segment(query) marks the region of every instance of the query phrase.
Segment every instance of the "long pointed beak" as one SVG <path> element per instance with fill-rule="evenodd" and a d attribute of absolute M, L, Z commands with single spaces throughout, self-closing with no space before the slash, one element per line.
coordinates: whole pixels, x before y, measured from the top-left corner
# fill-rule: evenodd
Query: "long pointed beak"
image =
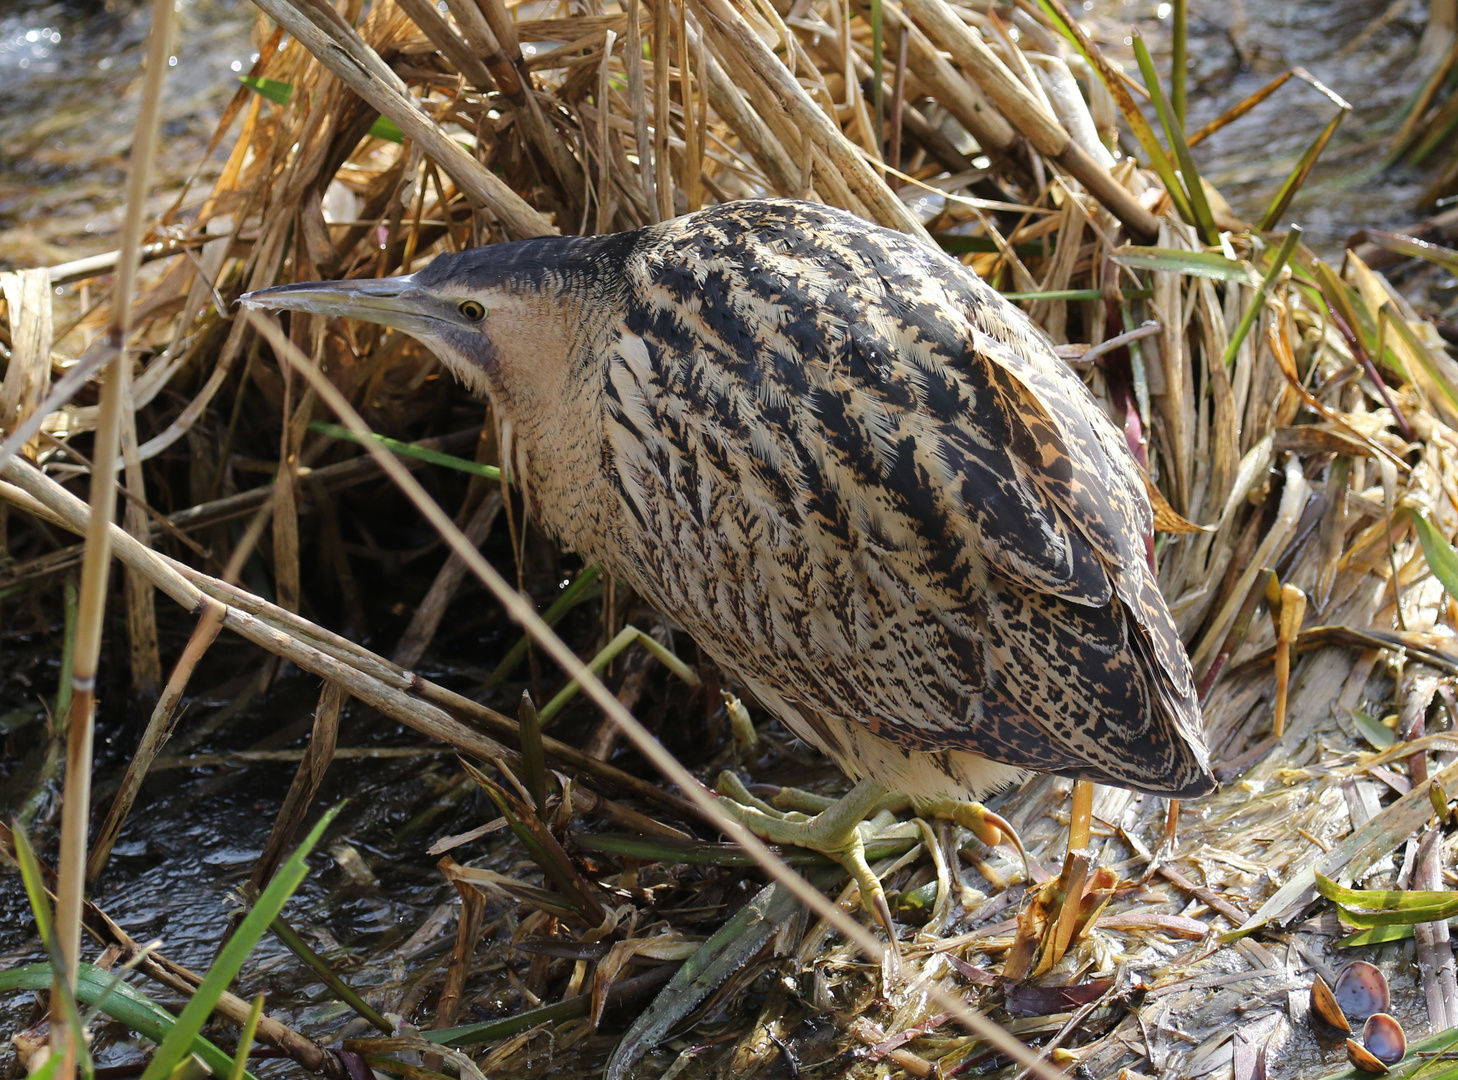
<path fill-rule="evenodd" d="M 384 325 L 418 336 L 435 337 L 453 321 L 454 304 L 438 294 L 415 285 L 411 274 L 392 278 L 289 284 L 252 292 L 240 297 L 239 302 L 249 307 L 283 309 L 347 317 Z"/>

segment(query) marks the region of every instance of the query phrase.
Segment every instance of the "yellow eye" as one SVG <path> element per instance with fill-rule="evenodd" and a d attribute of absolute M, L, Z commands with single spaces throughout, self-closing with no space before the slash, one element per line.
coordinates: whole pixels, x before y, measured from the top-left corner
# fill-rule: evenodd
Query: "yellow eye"
<path fill-rule="evenodd" d="M 481 322 L 486 316 L 487 312 L 485 307 L 479 302 L 472 300 L 463 300 L 458 305 L 458 311 L 465 318 L 473 322 Z"/>

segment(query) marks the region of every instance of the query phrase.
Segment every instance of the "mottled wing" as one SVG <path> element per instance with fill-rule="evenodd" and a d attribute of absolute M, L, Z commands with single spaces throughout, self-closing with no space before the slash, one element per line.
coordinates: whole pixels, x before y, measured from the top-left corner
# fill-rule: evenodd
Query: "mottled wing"
<path fill-rule="evenodd" d="M 1150 513 L 1137 473 L 1096 403 L 1022 316 L 962 268 L 909 240 L 834 211 L 795 202 L 731 204 L 688 225 L 669 223 L 629 261 L 631 301 L 606 363 L 607 453 L 624 507 L 646 534 L 673 542 L 638 545 L 636 584 L 674 615 L 728 668 L 774 686 L 800 707 L 855 720 L 909 749 L 969 749 L 1001 761 L 1163 792 L 1195 790 L 1207 778 L 1187 661 L 1142 554 Z"/>

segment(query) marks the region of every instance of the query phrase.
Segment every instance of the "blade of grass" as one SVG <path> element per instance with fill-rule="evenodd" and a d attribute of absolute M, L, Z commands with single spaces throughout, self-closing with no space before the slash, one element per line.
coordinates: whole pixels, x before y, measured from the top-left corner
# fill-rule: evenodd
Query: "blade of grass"
<path fill-rule="evenodd" d="M 1337 948 L 1348 948 L 1381 944 L 1410 939 L 1415 936 L 1414 925 L 1390 925 L 1370 928 L 1341 939 L 1335 943 Z"/>
<path fill-rule="evenodd" d="M 259 1021 L 263 1012 L 266 996 L 261 992 L 256 995 L 249 1014 L 241 1031 L 231 1070 L 228 1075 L 228 1080 L 243 1080 L 246 1074 L 246 1063 L 254 1041 Z"/>
<path fill-rule="evenodd" d="M 1294 224 L 1276 253 L 1266 274 L 1257 288 L 1230 339 L 1223 360 L 1224 365 L 1228 368 L 1233 364 L 1241 346 L 1247 337 L 1264 307 L 1266 295 L 1292 256 L 1302 236 L 1302 229 Z"/>
<path fill-rule="evenodd" d="M 1315 876 L 1315 884 L 1319 894 L 1343 908 L 1342 918 L 1347 920 L 1372 919 L 1376 921 L 1354 923 L 1363 926 L 1390 925 L 1445 920 L 1458 914 L 1458 891 L 1446 890 L 1358 890 L 1345 887 L 1318 872 Z M 1345 909 L 1360 908 L 1377 914 L 1366 914 Z"/>
<path fill-rule="evenodd" d="M 16 859 L 39 936 L 51 960 L 52 970 L 62 973 L 55 985 L 61 1005 L 61 1013 L 68 1030 L 81 1033 L 85 1030 L 73 989 L 77 980 L 70 976 L 68 965 L 59 944 L 49 898 L 46 893 L 44 873 L 26 832 L 17 824 L 13 831 Z M 90 1078 L 94 1073 L 88 1045 L 84 1037 L 75 1039 L 76 1055 L 83 1076 Z M 53 1052 L 52 1056 L 63 1066 L 71 1060 L 68 1055 Z"/>
<path fill-rule="evenodd" d="M 1114 262 L 1129 268 L 1172 272 L 1258 286 L 1261 280 L 1246 263 L 1230 259 L 1218 253 L 1185 251 L 1174 249 L 1125 245 L 1114 250 L 1110 256 Z"/>
<path fill-rule="evenodd" d="M 627 648 L 640 641 L 648 651 L 679 678 L 690 686 L 698 686 L 700 682 L 696 672 L 650 635 L 629 624 L 621 631 L 587 663 L 587 669 L 595 675 Z M 578 681 L 573 679 L 540 710 L 539 719 L 543 725 L 557 714 L 581 690 Z"/>
<path fill-rule="evenodd" d="M 1191 216 L 1187 220 L 1198 227 L 1209 245 L 1219 244 L 1219 231 L 1216 225 L 1198 172 L 1184 135 L 1183 126 L 1169 105 L 1151 57 L 1140 33 L 1136 28 L 1132 33 L 1134 52 L 1147 88 L 1180 167 Z"/>
<path fill-rule="evenodd" d="M 174 1016 L 128 984 L 116 982 L 112 973 L 90 964 L 81 964 L 77 980 L 77 1000 L 89 1006 L 98 1007 L 113 1020 L 159 1045 L 176 1024 Z M 22 990 L 46 990 L 52 983 L 54 969 L 50 963 L 39 963 L 0 972 L 0 993 Z M 192 1040 L 188 1052 L 199 1057 L 215 1076 L 229 1076 L 234 1064 L 233 1059 L 205 1038 L 198 1036 Z M 243 1080 L 257 1080 L 252 1074 L 245 1071 L 242 1075 Z"/>
<path fill-rule="evenodd" d="M 1442 534 L 1425 514 L 1414 511 L 1412 517 L 1429 567 L 1451 597 L 1458 598 L 1458 551 L 1444 539 Z"/>
<path fill-rule="evenodd" d="M 1421 341 L 1394 302 L 1389 299 L 1379 311 L 1379 321 L 1392 327 L 1419 365 L 1423 369 L 1439 392 L 1456 413 L 1458 410 L 1458 387 L 1451 376 L 1443 370 L 1441 363 L 1445 362 L 1451 367 L 1453 363 L 1447 356 L 1436 357 L 1426 344 Z"/>
<path fill-rule="evenodd" d="M 600 926 L 607 915 L 590 884 L 578 871 L 536 811 L 503 785 L 496 782 L 468 762 L 461 761 L 465 770 L 477 784 L 481 786 L 507 819 L 509 825 L 547 877 L 589 926 Z"/>
<path fill-rule="evenodd" d="M 400 456 L 411 457 L 489 479 L 500 480 L 501 474 L 499 467 L 480 463 L 372 433 L 371 439 Z M 310 421 L 308 430 L 332 438 L 363 445 L 364 441 L 346 427 L 319 421 Z"/>
<path fill-rule="evenodd" d="M 767 885 L 716 932 L 683 964 L 649 1007 L 641 1013 L 617 1045 L 604 1071 L 604 1080 L 625 1080 L 638 1060 L 666 1037 L 671 1029 L 729 977 L 749 963 L 798 909 L 799 904 L 792 892 L 777 882 Z"/>
<path fill-rule="evenodd" d="M 1187 72 L 1188 0 L 1173 0 L 1172 13 L 1171 70 L 1171 101 L 1174 115 L 1181 129 L 1185 128 L 1187 120 L 1186 98 Z"/>
<path fill-rule="evenodd" d="M 1342 106 L 1304 153 L 1295 168 L 1280 187 L 1260 220 L 1258 227 L 1262 232 L 1271 229 L 1285 212 L 1297 192 L 1308 178 L 1317 160 L 1351 106 L 1343 102 Z"/>
<path fill-rule="evenodd" d="M 1393 253 L 1426 260 L 1444 269 L 1453 274 L 1458 275 L 1458 251 L 1409 236 L 1377 230 L 1366 230 L 1366 236 L 1370 242 Z"/>
<path fill-rule="evenodd" d="M 195 993 L 179 1015 L 176 1023 L 163 1039 L 140 1080 L 166 1080 L 179 1063 L 191 1053 L 193 1042 L 222 994 L 228 989 L 254 947 L 308 873 L 307 857 L 342 808 L 342 803 L 325 813 L 277 873 L 212 964 Z M 229 1061 L 223 1067 L 224 1074 L 232 1068 Z"/>

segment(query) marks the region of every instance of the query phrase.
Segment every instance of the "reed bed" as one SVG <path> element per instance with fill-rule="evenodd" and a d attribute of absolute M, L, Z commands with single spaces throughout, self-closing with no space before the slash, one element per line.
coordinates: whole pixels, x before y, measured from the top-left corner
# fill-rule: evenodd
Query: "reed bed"
<path fill-rule="evenodd" d="M 1330 886 L 1442 891 L 1451 876 L 1449 791 L 1457 790 L 1458 374 L 1449 343 L 1372 264 L 1395 254 L 1455 271 L 1458 255 L 1434 242 L 1382 233 L 1331 263 L 1306 248 L 1287 208 L 1349 106 L 1327 87 L 1335 119 L 1254 222 L 1242 222 L 1198 173 L 1200 132 L 1186 132 L 1183 67 L 1161 74 L 1136 33 L 1131 70 L 1120 68 L 1056 0 L 988 8 L 939 0 L 625 0 L 573 8 L 483 0 L 316 3 L 257 0 L 259 55 L 212 140 L 223 167 L 208 191 L 192 185 L 128 248 L 150 259 L 134 298 L 124 277 L 86 277 L 86 306 L 57 314 L 55 288 L 106 269 L 95 263 L 4 274 L 6 373 L 0 395 L 5 596 L 57 612 L 70 592 L 53 587 L 104 536 L 122 570 L 113 649 L 152 715 L 75 864 L 62 857 L 59 918 L 173 993 L 199 1000 L 313 1072 L 541 1076 L 955 1075 L 961 1073 L 1212 1076 L 1319 1075 L 1343 1057 L 1307 1019 L 1307 988 L 1351 952 L 1385 967 L 1412 1046 L 1403 1075 L 1452 1042 L 1458 1003 L 1446 914 L 1399 930 L 1343 936 L 1361 902 L 1332 903 Z M 767 196 L 817 199 L 943 246 L 1021 304 L 1106 404 L 1150 478 L 1160 582 L 1194 661 L 1221 791 L 1179 810 L 1172 842 L 1162 801 L 1100 788 L 1074 947 L 1060 959 L 1042 944 L 1050 881 L 1068 886 L 1066 782 L 1043 776 L 996 800 L 1027 843 L 1032 869 L 945 823 L 888 822 L 874 849 L 905 928 L 899 973 L 844 913 L 811 913 L 738 851 L 720 844 L 686 774 L 671 784 L 620 747 L 627 709 L 647 714 L 670 745 L 707 726 L 713 747 L 690 763 L 833 786 L 836 780 L 721 687 L 689 643 L 593 570 L 531 556 L 531 529 L 496 465 L 493 425 L 409 338 L 297 317 L 286 330 L 236 313 L 237 295 L 284 281 L 409 273 L 437 253 L 527 236 L 634 229 L 718 201 Z M 454 937 L 450 957 L 418 978 L 382 977 L 360 998 L 337 971 L 318 975 L 360 1020 L 308 1029 L 226 992 L 227 966 L 205 980 L 133 940 L 73 884 L 100 878 L 149 772 L 217 762 L 164 754 L 195 672 L 224 632 L 250 642 L 266 683 L 289 665 L 323 683 L 306 746 L 280 752 L 299 767 L 232 928 L 256 941 L 303 874 L 295 847 L 332 762 L 358 755 L 350 732 L 379 715 L 451 748 L 491 808 L 480 833 L 438 839 L 439 871 L 460 897 L 433 933 Z M 460 534 L 401 637 L 383 643 L 340 526 L 341 493 L 392 470 L 430 476 L 444 453 L 466 478 L 430 481 Z M 558 621 L 606 689 L 543 627 L 475 681 L 424 675 L 470 575 L 534 585 L 534 596 L 502 598 L 513 619 Z M 1452 127 L 1452 43 L 1391 151 L 1427 159 Z M 17 829 L 2 837 L 42 909 L 46 871 Z M 81 633 L 64 666 L 89 695 L 96 657 Z M 108 415 L 121 449 L 116 484 L 95 479 Z M 124 345 L 129 378 L 111 378 L 100 402 L 86 379 Z M 76 604 L 94 629 L 106 588 L 91 569 Z M 85 808 L 87 768 L 71 768 L 64 799 Z M 39 968 L 0 974 L 9 989 L 50 981 Z M 74 993 L 89 1003 L 106 989 L 88 965 Z M 809 880 L 834 896 L 839 875 L 811 860 Z M 562 708 L 576 723 L 572 740 L 542 733 Z M 1216 122 L 1276 107 L 1258 94 Z M 90 512 L 119 490 L 121 524 Z M 1452 161 L 1434 166 L 1434 197 L 1451 188 Z M 556 695 L 572 675 L 596 704 Z M 274 929 L 300 957 L 312 951 L 279 920 Z M 85 725 L 90 698 L 55 709 Z"/>

